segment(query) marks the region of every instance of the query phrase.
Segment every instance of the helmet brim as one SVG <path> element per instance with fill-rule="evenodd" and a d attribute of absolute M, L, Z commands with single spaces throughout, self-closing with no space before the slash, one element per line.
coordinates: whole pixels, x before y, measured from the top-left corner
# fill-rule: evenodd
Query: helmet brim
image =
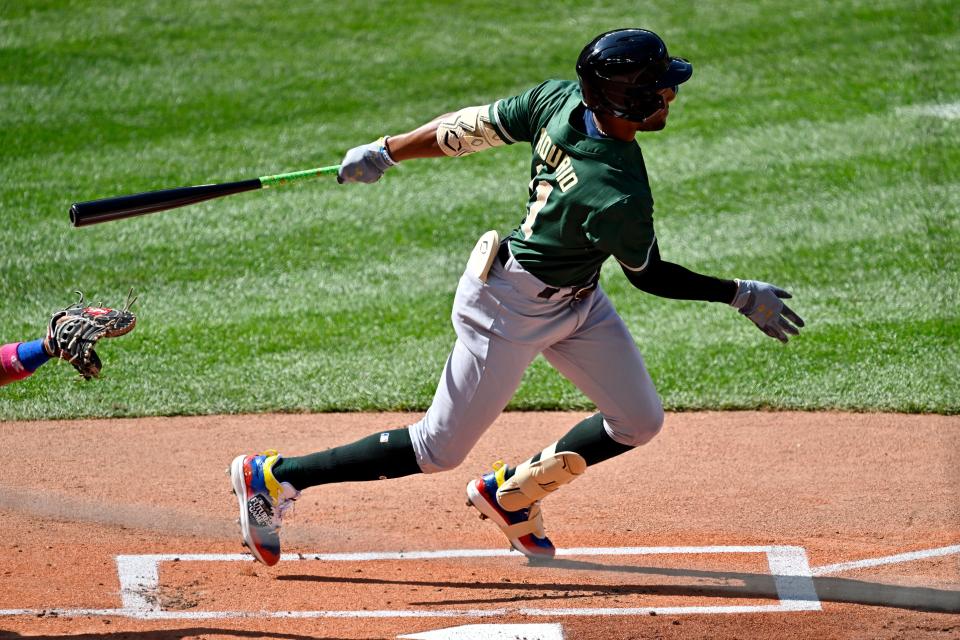
<path fill-rule="evenodd" d="M 684 83 L 692 77 L 693 67 L 691 63 L 685 59 L 681 58 L 671 58 L 667 70 L 658 80 L 655 85 L 657 89 L 661 89 L 678 85 Z"/>

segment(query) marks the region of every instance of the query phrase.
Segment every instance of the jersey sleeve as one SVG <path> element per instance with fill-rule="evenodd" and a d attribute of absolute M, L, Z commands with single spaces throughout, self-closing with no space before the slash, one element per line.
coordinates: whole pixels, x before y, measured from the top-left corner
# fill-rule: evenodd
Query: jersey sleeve
<path fill-rule="evenodd" d="M 583 229 L 588 240 L 603 251 L 615 257 L 624 269 L 634 272 L 641 272 L 648 266 L 656 241 L 651 205 L 638 203 L 628 197 L 592 214 L 584 222 Z"/>
<path fill-rule="evenodd" d="M 518 95 L 496 101 L 489 106 L 489 119 L 494 125 L 502 140 L 510 144 L 518 142 L 531 142 L 541 127 L 548 111 L 554 103 L 559 104 L 559 99 L 569 82 L 549 80 Z"/>
<path fill-rule="evenodd" d="M 729 304 L 736 294 L 738 284 L 732 280 L 722 279 L 697 273 L 679 265 L 661 260 L 656 240 L 653 245 L 647 267 L 639 272 L 633 271 L 620 264 L 627 278 L 636 288 L 656 296 L 671 299 L 712 301 Z"/>

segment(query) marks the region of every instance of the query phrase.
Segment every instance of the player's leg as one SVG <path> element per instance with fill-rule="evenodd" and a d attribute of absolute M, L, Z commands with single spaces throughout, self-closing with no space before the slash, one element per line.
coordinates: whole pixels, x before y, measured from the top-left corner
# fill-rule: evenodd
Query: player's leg
<path fill-rule="evenodd" d="M 523 374 L 537 353 L 533 347 L 513 343 L 496 336 L 490 336 L 482 354 L 470 348 L 463 339 L 458 339 L 443 370 L 434 399 L 423 418 L 409 428 L 410 434 L 420 467 L 426 473 L 433 473 L 458 467 L 483 434 L 502 412 L 519 385 Z"/>
<path fill-rule="evenodd" d="M 398 428 L 374 433 L 348 444 L 302 456 L 279 458 L 271 471 L 280 482 L 287 482 L 301 490 L 323 484 L 377 480 L 398 478 L 421 472 L 415 455 L 407 428 Z"/>
<path fill-rule="evenodd" d="M 284 509 L 306 488 L 327 483 L 395 478 L 421 472 L 436 472 L 456 467 L 500 413 L 515 391 L 526 368 L 536 354 L 535 348 L 516 344 L 488 330 L 500 309 L 500 301 L 477 279 L 465 275 L 458 286 L 452 317 L 458 338 L 442 372 L 434 399 L 424 418 L 407 428 L 375 433 L 352 443 L 300 457 L 280 457 L 274 450 L 261 455 L 237 456 L 230 467 L 233 488 L 238 497 L 242 538 L 256 558 L 270 566 L 279 560 L 279 531 Z"/>
<path fill-rule="evenodd" d="M 663 408 L 642 357 L 624 323 L 601 290 L 594 294 L 585 320 L 578 331 L 544 351 L 547 360 L 578 387 L 597 405 L 599 412 L 581 421 L 558 440 L 515 468 L 504 468 L 498 490 L 498 500 L 509 508 L 520 508 L 537 503 L 551 492 L 572 481 L 590 466 L 619 455 L 651 440 L 659 431 L 663 422 Z"/>
<path fill-rule="evenodd" d="M 373 434 L 351 443 L 299 457 L 281 457 L 274 449 L 258 455 L 242 455 L 235 457 L 228 470 L 234 493 L 237 497 L 240 515 L 238 522 L 243 543 L 257 559 L 271 567 L 280 560 L 280 542 L 279 533 L 284 514 L 305 488 L 328 483 L 396 478 L 420 472 L 407 429 L 396 429 Z"/>
<path fill-rule="evenodd" d="M 474 353 L 458 338 L 442 372 L 433 401 L 423 418 L 409 427 L 377 432 L 352 443 L 299 457 L 282 457 L 270 466 L 271 475 L 279 482 L 286 482 L 300 490 L 323 484 L 397 478 L 421 472 L 431 473 L 452 469 L 459 465 L 487 429 L 499 415 L 515 391 L 524 371 L 536 353 L 494 337 L 485 346 L 482 356 Z"/>
<path fill-rule="evenodd" d="M 257 559 L 270 566 L 280 560 L 280 530 L 283 514 L 304 488 L 330 483 L 395 478 L 421 472 L 437 472 L 457 466 L 506 405 L 536 352 L 515 347 L 503 339 L 492 339 L 482 358 L 468 349 L 461 340 L 457 341 L 444 367 L 433 402 L 423 419 L 407 428 L 376 433 L 349 444 L 300 457 L 280 457 L 275 450 L 259 455 L 236 456 L 229 470 L 240 509 L 240 523 L 243 542 Z"/>
<path fill-rule="evenodd" d="M 460 463 L 486 429 L 500 413 L 518 386 L 523 373 L 538 352 L 534 347 L 493 339 L 486 363 L 492 375 L 482 375 L 479 363 L 469 356 L 464 358 L 473 372 L 460 378 L 479 377 L 479 384 L 468 386 L 465 390 L 476 395 L 467 399 L 463 390 L 453 388 L 448 381 L 441 381 L 441 387 L 446 389 L 444 401 L 436 399 L 424 419 L 411 429 L 423 459 L 424 469 L 452 468 Z M 502 477 L 499 466 L 492 472 L 471 481 L 466 488 L 468 506 L 476 508 L 483 518 L 490 520 L 501 529 L 515 549 L 530 557 L 553 557 L 555 547 L 545 534 L 538 505 L 528 504 L 516 509 L 503 508 L 498 499 L 497 490 Z M 455 349 L 452 358 L 456 359 L 459 350 Z"/>
<path fill-rule="evenodd" d="M 562 374 L 577 386 L 597 406 L 599 413 L 581 422 L 558 442 L 558 450 L 567 450 L 572 447 L 592 465 L 647 443 L 658 434 L 663 424 L 664 414 L 661 402 L 643 359 L 628 329 L 603 292 L 599 290 L 586 322 L 576 333 L 544 351 L 545 358 Z"/>
<path fill-rule="evenodd" d="M 490 329 L 499 315 L 504 298 L 518 294 L 497 275 L 491 275 L 491 281 L 503 286 L 488 286 L 468 271 L 460 278 L 451 316 L 457 339 L 440 376 L 433 401 L 422 419 L 408 428 L 376 433 L 351 444 L 296 458 L 281 458 L 272 467 L 272 473 L 278 482 L 288 482 L 299 490 L 322 484 L 395 478 L 419 472 L 431 473 L 452 469 L 460 464 L 481 436 L 499 415 L 515 391 L 525 370 L 536 355 L 536 346 L 518 343 Z M 501 274 L 498 264 L 495 274 Z"/>
<path fill-rule="evenodd" d="M 299 457 L 281 457 L 274 449 L 258 455 L 241 455 L 234 459 L 229 470 L 234 492 L 239 502 L 241 534 L 244 544 L 258 560 L 268 565 L 275 565 L 280 559 L 279 531 L 284 514 L 305 488 L 327 483 L 372 480 L 402 477 L 420 472 L 407 429 L 396 429 L 373 434 L 352 443 Z"/>

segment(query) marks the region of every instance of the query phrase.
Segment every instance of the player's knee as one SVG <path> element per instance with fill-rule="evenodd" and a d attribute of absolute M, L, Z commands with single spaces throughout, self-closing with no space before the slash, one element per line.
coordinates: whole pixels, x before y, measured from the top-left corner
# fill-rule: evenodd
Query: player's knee
<path fill-rule="evenodd" d="M 451 470 L 459 466 L 467 457 L 468 451 L 452 450 L 447 450 L 439 452 L 432 452 L 429 463 L 429 471 L 425 470 L 425 473 L 434 473 Z"/>
<path fill-rule="evenodd" d="M 641 417 L 635 418 L 631 445 L 635 446 L 640 446 L 652 440 L 662 429 L 664 421 L 664 412 L 662 406 L 658 403 L 656 407 L 649 410 Z"/>
<path fill-rule="evenodd" d="M 466 438 L 454 438 L 455 430 L 439 428 L 431 423 L 429 415 L 410 427 L 411 440 L 421 469 L 425 474 L 436 473 L 453 469 L 460 465 L 464 460 L 472 447 L 472 443 Z"/>
<path fill-rule="evenodd" d="M 662 406 L 658 403 L 653 407 L 648 407 L 642 412 L 638 412 L 625 419 L 612 420 L 608 418 L 604 421 L 610 437 L 621 444 L 634 447 L 641 446 L 649 442 L 661 431 L 664 421 L 664 412 Z"/>
<path fill-rule="evenodd" d="M 454 469 L 460 465 L 465 459 L 468 452 L 464 451 L 452 450 L 420 449 L 417 453 L 417 460 L 421 470 L 425 474 L 437 473 Z"/>

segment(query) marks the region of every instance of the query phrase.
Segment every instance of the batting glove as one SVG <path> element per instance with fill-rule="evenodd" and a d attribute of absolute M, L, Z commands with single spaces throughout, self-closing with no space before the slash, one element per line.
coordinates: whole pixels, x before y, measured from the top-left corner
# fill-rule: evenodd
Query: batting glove
<path fill-rule="evenodd" d="M 730 304 L 751 320 L 764 333 L 785 343 L 789 340 L 787 334 L 799 335 L 799 328 L 804 326 L 803 319 L 785 305 L 781 299 L 787 299 L 792 297 L 790 293 L 773 285 L 764 282 L 749 280 L 734 280 L 739 285 L 735 296 Z"/>
<path fill-rule="evenodd" d="M 386 136 L 377 141 L 349 149 L 341 163 L 337 178 L 338 183 L 347 183 L 360 182 L 370 184 L 379 180 L 387 169 L 397 164 L 390 155 L 386 145 Z"/>

